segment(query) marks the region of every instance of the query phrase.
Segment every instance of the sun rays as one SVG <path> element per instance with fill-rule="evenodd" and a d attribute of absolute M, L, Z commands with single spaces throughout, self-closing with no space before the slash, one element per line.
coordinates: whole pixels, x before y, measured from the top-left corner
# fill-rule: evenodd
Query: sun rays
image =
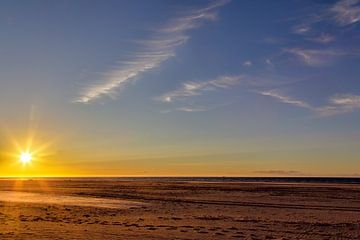
<path fill-rule="evenodd" d="M 41 137 L 37 137 L 37 131 L 33 129 L 27 131 L 27 134 L 23 137 L 19 137 L 19 133 L 14 133 L 8 130 L 7 135 L 10 144 L 9 148 L 5 153 L 8 159 L 13 163 L 13 168 L 19 165 L 18 167 L 25 175 L 26 173 L 24 171 L 36 168 L 38 166 L 49 160 L 49 159 L 46 157 L 50 155 L 50 147 L 53 143 L 50 141 L 43 141 Z"/>

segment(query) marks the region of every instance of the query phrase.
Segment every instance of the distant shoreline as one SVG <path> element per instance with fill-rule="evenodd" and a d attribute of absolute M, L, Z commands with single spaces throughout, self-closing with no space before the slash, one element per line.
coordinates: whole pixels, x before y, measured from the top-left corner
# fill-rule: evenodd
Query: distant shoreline
<path fill-rule="evenodd" d="M 252 182 L 261 183 L 259 182 L 278 183 L 323 183 L 360 184 L 360 177 L 0 177 L 0 181 L 9 180 L 40 180 L 44 179 L 48 180 L 81 181 L 133 181 L 138 182 L 145 181 L 168 182 L 211 182 L 215 183 L 218 182 L 222 183 L 227 182 L 231 183 Z"/>

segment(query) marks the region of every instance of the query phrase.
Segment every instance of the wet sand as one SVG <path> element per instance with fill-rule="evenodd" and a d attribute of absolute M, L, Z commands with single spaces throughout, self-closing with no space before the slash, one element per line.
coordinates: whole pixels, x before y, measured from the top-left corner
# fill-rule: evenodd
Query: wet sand
<path fill-rule="evenodd" d="M 110 208 L 119 209 L 126 208 L 143 206 L 144 204 L 140 202 L 114 199 L 94 197 L 80 197 L 64 195 L 59 194 L 43 193 L 20 192 L 18 191 L 0 191 L 0 201 L 3 202 L 31 203 L 40 204 L 52 205 L 75 206 L 81 206 L 103 208 Z"/>
<path fill-rule="evenodd" d="M 173 182 L 149 182 L 92 181 L 36 180 L 29 181 L 11 180 L 0 180 L 0 239 L 284 239 L 360 239 L 360 186 L 347 184 L 229 183 Z"/>

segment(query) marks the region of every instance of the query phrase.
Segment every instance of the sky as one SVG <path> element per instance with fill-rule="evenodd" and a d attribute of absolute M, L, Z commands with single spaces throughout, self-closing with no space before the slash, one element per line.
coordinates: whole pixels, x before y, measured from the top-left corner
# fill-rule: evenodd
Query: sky
<path fill-rule="evenodd" d="M 360 0 L 281 0 L 277 1 L 253 0 L 234 1 L 180 0 L 126 0 L 122 1 L 48 0 L 21 1 L 17 0 L 3 0 L 0 5 L 0 176 L 360 176 Z M 34 159 L 28 164 L 19 163 L 19 156 L 23 151 L 32 153 Z"/>

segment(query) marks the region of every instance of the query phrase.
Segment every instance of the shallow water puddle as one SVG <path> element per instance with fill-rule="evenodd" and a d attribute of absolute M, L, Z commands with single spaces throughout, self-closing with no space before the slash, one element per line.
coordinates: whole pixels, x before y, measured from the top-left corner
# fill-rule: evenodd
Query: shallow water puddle
<path fill-rule="evenodd" d="M 105 198 L 85 197 L 70 196 L 40 193 L 36 193 L 13 191 L 0 191 L 0 201 L 7 202 L 29 203 L 44 204 L 52 204 L 74 206 L 85 206 L 92 207 L 109 208 L 124 209 L 132 207 L 140 207 L 143 203 L 124 200 L 110 199 Z"/>

